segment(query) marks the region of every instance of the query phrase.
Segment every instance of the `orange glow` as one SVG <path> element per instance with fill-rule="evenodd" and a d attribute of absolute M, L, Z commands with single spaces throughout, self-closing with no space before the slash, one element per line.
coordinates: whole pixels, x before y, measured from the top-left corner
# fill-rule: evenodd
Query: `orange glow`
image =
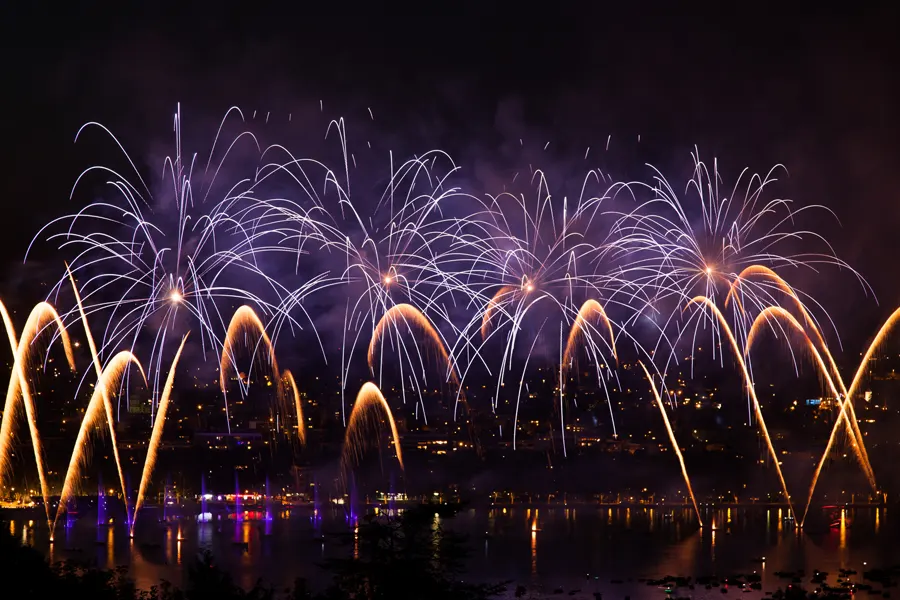
<path fill-rule="evenodd" d="M 490 330 L 491 322 L 494 313 L 500 304 L 506 301 L 506 296 L 516 293 L 517 288 L 510 286 L 503 286 L 497 291 L 487 304 L 482 319 L 482 325 L 481 329 L 482 339 L 486 339 Z"/>
<path fill-rule="evenodd" d="M 374 425 L 376 429 L 379 423 L 378 412 L 382 413 L 388 420 L 399 465 L 403 469 L 404 465 L 399 433 L 391 409 L 379 388 L 374 383 L 368 382 L 361 387 L 353 406 L 345 435 L 341 461 L 345 474 L 358 462 L 364 452 L 369 446 L 371 441 L 367 425 Z"/>

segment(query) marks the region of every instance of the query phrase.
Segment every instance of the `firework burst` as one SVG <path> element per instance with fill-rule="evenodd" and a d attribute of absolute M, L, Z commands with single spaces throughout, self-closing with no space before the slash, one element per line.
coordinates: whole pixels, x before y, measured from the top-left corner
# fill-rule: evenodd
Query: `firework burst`
<path fill-rule="evenodd" d="M 444 151 L 432 151 L 395 165 L 391 154 L 388 182 L 372 197 L 355 186 L 351 192 L 351 163 L 356 169 L 356 158 L 349 150 L 344 121 L 339 119 L 329 126 L 329 133 L 337 136 L 342 151 L 343 169 L 331 169 L 322 162 L 297 158 L 281 147 L 287 158 L 278 165 L 303 188 L 302 198 L 285 201 L 262 201 L 253 209 L 254 221 L 262 214 L 266 220 L 277 221 L 283 247 L 297 247 L 297 270 L 303 261 L 311 263 L 302 268 L 318 271 L 314 288 L 307 284 L 285 296 L 279 320 L 299 308 L 311 292 L 332 288 L 344 303 L 341 349 L 342 413 L 346 422 L 346 393 L 353 356 L 377 337 L 384 341 L 367 357 L 372 374 L 382 381 L 385 353 L 397 354 L 404 404 L 408 390 L 413 390 L 423 411 L 425 407 L 421 393 L 427 381 L 427 355 L 404 334 L 410 331 L 404 320 L 385 319 L 395 307 L 408 306 L 434 324 L 428 328 L 445 348 L 458 333 L 450 314 L 458 296 L 466 297 L 472 292 L 443 265 L 452 237 L 447 231 L 456 221 L 442 214 L 447 200 L 460 193 L 449 181 L 457 167 Z M 454 381 L 455 361 L 451 355 L 441 365 L 443 381 Z M 355 202 L 354 193 L 363 196 L 367 202 Z M 321 191 L 312 182 L 322 182 Z"/>
<path fill-rule="evenodd" d="M 676 348 L 682 339 L 690 339 L 692 356 L 702 329 L 708 329 L 714 357 L 723 362 L 721 326 L 707 312 L 693 311 L 683 320 L 681 307 L 692 298 L 702 295 L 715 305 L 730 309 L 733 332 L 742 345 L 755 316 L 770 306 L 789 301 L 817 331 L 822 331 L 816 312 L 834 327 L 826 311 L 813 297 L 786 283 L 779 273 L 789 269 L 814 273 L 827 266 L 849 270 L 868 293 L 872 291 L 863 278 L 836 255 L 827 240 L 814 230 L 795 229 L 795 223 L 808 212 L 824 212 L 833 217 L 832 211 L 821 205 L 796 206 L 792 200 L 768 197 L 768 191 L 784 168 L 778 165 L 762 176 L 744 169 L 731 187 L 725 187 L 716 160 L 709 166 L 693 153 L 693 172 L 681 195 L 658 169 L 652 168 L 652 181 L 622 184 L 638 201 L 636 208 L 619 216 L 615 229 L 620 237 L 620 251 L 629 256 L 629 279 L 652 295 L 649 302 L 637 307 L 633 319 L 646 317 L 657 324 L 660 334 L 653 350 L 664 355 L 661 371 L 665 374 L 673 363 L 677 363 Z M 810 252 L 806 246 L 813 241 L 821 250 Z M 753 414 L 748 397 L 748 417 Z"/>
<path fill-rule="evenodd" d="M 523 390 L 527 392 L 524 376 L 540 335 L 550 321 L 559 323 L 559 417 L 564 429 L 564 392 L 568 369 L 577 359 L 579 341 L 593 363 L 599 384 L 608 395 L 607 384 L 615 373 L 607 364 L 616 357 L 616 334 L 603 306 L 630 306 L 640 292 L 628 280 L 608 270 L 610 256 L 622 254 L 615 236 L 600 229 L 604 214 L 600 207 L 614 186 L 606 187 L 604 177 L 594 170 L 586 176 L 576 199 L 553 198 L 545 173 L 536 170 L 532 176 L 533 192 L 517 194 L 510 192 L 471 198 L 477 209 L 464 220 L 459 220 L 448 263 L 465 266 L 456 270 L 455 279 L 465 282 L 472 291 L 470 295 L 474 313 L 454 349 L 455 355 L 470 349 L 465 374 L 476 364 L 499 370 L 492 405 L 496 411 L 507 374 L 513 371 L 518 340 L 527 318 L 537 321 L 538 336 L 522 345 L 526 353 L 515 399 L 517 416 Z M 499 365 L 487 359 L 484 349 L 493 339 L 502 339 L 503 348 Z M 585 307 L 600 306 L 600 310 L 581 314 Z M 599 194 L 589 192 L 594 184 L 602 188 Z M 593 313 L 602 314 L 602 323 L 597 323 Z"/>
<path fill-rule="evenodd" d="M 123 347 L 135 351 L 140 344 L 150 343 L 150 366 L 155 411 L 159 397 L 161 362 L 167 337 L 177 342 L 189 327 L 196 325 L 204 352 L 211 351 L 219 358 L 226 328 L 219 303 L 251 303 L 269 317 L 279 312 L 288 291 L 276 278 L 269 276 L 261 265 L 265 253 L 284 251 L 278 229 L 255 215 L 261 186 L 277 169 L 257 169 L 255 165 L 244 178 L 231 178 L 232 173 L 241 170 L 232 158 L 246 145 L 259 154 L 260 147 L 254 134 L 244 130 L 229 141 L 223 139 L 229 121 L 244 121 L 239 109 L 233 108 L 224 116 L 206 159 L 185 153 L 182 146 L 182 120 L 180 106 L 174 117 L 175 155 L 164 160 L 160 183 L 151 187 L 119 140 L 102 124 L 91 122 L 80 128 L 76 140 L 93 128 L 106 133 L 123 154 L 131 175 L 100 165 L 88 168 L 77 178 L 72 195 L 93 175 L 103 175 L 112 194 L 45 225 L 35 238 L 57 244 L 67 258 L 72 274 L 78 277 L 87 315 L 100 314 L 106 324 L 98 351 L 105 360 Z M 65 281 L 63 276 L 50 294 L 56 297 Z M 68 321 L 78 316 L 74 311 L 63 316 Z"/>

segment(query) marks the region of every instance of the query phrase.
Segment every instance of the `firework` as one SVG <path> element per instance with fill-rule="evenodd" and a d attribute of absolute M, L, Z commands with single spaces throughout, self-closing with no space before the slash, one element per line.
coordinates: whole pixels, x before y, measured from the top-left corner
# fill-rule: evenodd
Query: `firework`
<path fill-rule="evenodd" d="M 286 389 L 282 392 L 286 398 L 289 393 L 293 399 L 297 422 L 298 435 L 301 446 L 306 444 L 306 423 L 302 406 L 300 393 L 295 380 L 290 370 L 285 369 L 282 373 L 282 384 Z"/>
<path fill-rule="evenodd" d="M 725 335 L 734 353 L 735 358 L 740 366 L 746 390 L 751 399 L 759 427 L 767 446 L 771 458 L 774 464 L 783 493 L 792 515 L 795 513 L 785 478 L 782 472 L 778 455 L 774 447 L 762 414 L 762 410 L 755 391 L 755 387 L 746 361 L 736 338 L 723 314 L 710 299 L 702 296 L 698 296 L 690 300 L 688 307 L 694 304 L 707 308 L 714 316 Z"/>
<path fill-rule="evenodd" d="M 134 364 L 143 376 L 143 370 L 137 358 L 129 351 L 121 351 L 113 357 L 98 378 L 95 388 L 84 414 L 65 476 L 56 516 L 54 521 L 54 525 L 66 510 L 68 503 L 74 496 L 83 471 L 89 459 L 90 435 L 93 431 L 102 431 L 103 422 L 107 415 L 106 411 L 107 403 L 104 399 L 116 389 L 130 365 Z M 126 506 L 126 514 L 128 514 L 127 495 L 124 479 L 120 468 L 120 476 L 121 489 Z M 118 446 L 113 442 L 114 453 L 118 456 Z M 110 422 L 110 428 L 113 429 L 114 423 Z"/>
<path fill-rule="evenodd" d="M 651 388 L 656 404 L 660 410 L 661 416 L 674 451 L 678 459 L 688 492 L 691 499 L 697 515 L 698 522 L 702 528 L 702 520 L 699 509 L 691 484 L 682 454 L 669 420 L 659 393 L 651 375 L 644 363 L 639 361 L 641 367 Z"/>
<path fill-rule="evenodd" d="M 373 440 L 377 440 L 382 419 L 386 419 L 390 427 L 394 447 L 399 465 L 403 470 L 404 466 L 399 434 L 393 415 L 389 405 L 381 392 L 373 382 L 367 382 L 362 386 L 353 405 L 345 435 L 341 461 L 343 473 L 348 476 L 354 465 L 358 463 L 365 451 L 373 445 Z"/>
<path fill-rule="evenodd" d="M 48 522 L 50 519 L 49 490 L 41 446 L 41 441 L 36 422 L 36 410 L 29 380 L 24 369 L 32 355 L 32 343 L 43 331 L 46 324 L 54 324 L 61 339 L 69 365 L 74 370 L 75 366 L 71 343 L 59 316 L 53 307 L 44 301 L 35 306 L 29 316 L 20 340 L 16 339 L 15 329 L 10 316 L 4 304 L 0 301 L 0 310 L 13 354 L 13 366 L 0 426 L 0 487 L 9 469 L 13 429 L 18 406 L 18 398 L 24 404 L 28 426 Z"/>
<path fill-rule="evenodd" d="M 374 372 L 377 348 L 386 331 L 393 330 L 399 335 L 402 330 L 412 331 L 413 326 L 422 333 L 427 344 L 439 358 L 447 370 L 447 378 L 453 381 L 454 385 L 458 388 L 458 378 L 443 341 L 438 332 L 423 313 L 411 305 L 403 303 L 392 306 L 379 321 L 374 331 L 370 341 L 367 354 L 369 366 Z M 411 364 L 418 362 L 421 366 L 424 374 L 424 358 L 419 347 L 416 343 L 417 362 L 409 356 L 409 352 L 405 344 L 402 349 Z"/>
<path fill-rule="evenodd" d="M 88 168 L 76 181 L 72 194 L 98 173 L 106 177 L 113 194 L 50 223 L 35 237 L 57 245 L 66 256 L 77 306 L 59 317 L 47 303 L 33 313 L 19 339 L 4 308 L 3 317 L 15 358 L 0 435 L 0 482 L 6 474 L 13 418 L 21 399 L 28 421 L 45 501 L 48 493 L 27 370 L 31 342 L 45 329 L 53 329 L 73 362 L 64 326 L 80 319 L 87 336 L 96 382 L 67 472 L 63 495 L 68 500 L 85 463 L 90 434 L 108 425 L 122 489 L 125 477 L 115 438 L 115 386 L 128 387 L 129 366 L 145 356 L 152 393 L 152 434 L 133 517 L 137 516 L 151 477 L 187 329 L 198 331 L 190 341 L 214 356 L 229 431 L 229 377 L 235 373 L 240 394 L 247 394 L 256 367 L 276 388 L 280 406 L 295 412 L 301 444 L 307 441 L 298 383 L 275 359 L 280 336 L 309 327 L 325 360 L 340 351 L 341 417 L 347 429 L 342 464 L 347 471 L 372 441 L 368 424 L 388 420 L 401 468 L 399 437 L 389 404 L 378 387 L 399 370 L 399 402 L 412 392 L 427 422 L 423 390 L 431 376 L 450 383 L 458 403 L 466 403 L 465 382 L 482 369 L 497 380 L 490 406 L 497 412 L 502 388 L 514 376 L 514 449 L 521 400 L 528 391 L 527 370 L 543 360 L 559 371 L 553 398 L 566 455 L 566 402 L 579 400 L 570 383 L 581 371 L 579 360 L 589 360 L 610 410 L 612 435 L 619 436 L 610 398 L 620 357 L 634 352 L 648 378 L 693 500 L 684 460 L 648 365 L 655 365 L 663 383 L 682 339 L 696 340 L 706 326 L 722 363 L 721 342 L 733 349 L 747 394 L 749 420 L 756 418 L 792 513 L 794 509 L 755 392 L 749 351 L 762 326 L 799 331 L 840 404 L 837 427 L 846 429 L 873 490 L 874 478 L 852 403 L 864 366 L 847 389 L 826 341 L 835 328 L 821 304 L 782 278 L 785 269 L 847 268 L 868 287 L 816 232 L 793 229 L 796 218 L 821 206 L 796 207 L 787 199 L 765 199 L 780 167 L 760 176 L 743 172 L 729 189 L 722 186 L 716 163 L 705 165 L 695 153 L 692 176 L 681 194 L 654 168 L 651 182 L 614 183 L 596 170 L 585 175 L 577 194 L 553 193 L 543 171 L 533 170 L 525 193 L 478 194 L 453 184 L 458 166 L 439 149 L 393 164 L 372 198 L 368 172 L 361 175 L 342 120 L 332 121 L 325 136 L 336 135 L 342 158 L 335 169 L 314 158 L 299 158 L 279 144 L 262 149 L 253 133 L 244 130 L 229 140 L 226 132 L 244 118 L 238 109 L 228 110 L 204 159 L 183 151 L 181 107 L 174 117 L 175 151 L 163 164 L 161 184 L 149 184 L 122 145 L 104 126 L 90 122 L 78 132 L 101 128 L 124 154 L 127 171 L 101 166 Z M 315 301 L 344 314 L 339 348 L 327 346 L 318 329 L 334 314 L 316 314 Z M 364 384 L 347 416 L 345 397 L 352 366 L 364 363 L 375 382 Z M 88 315 L 107 321 L 97 345 L 88 326 Z M 163 384 L 163 357 L 180 337 L 177 352 Z M 237 154 L 244 143 L 254 152 L 254 164 L 245 170 Z M 655 329 L 646 348 L 636 325 L 647 319 Z M 545 341 L 559 330 L 559 354 L 548 359 Z M 285 181 L 289 190 L 284 196 L 267 194 Z M 242 305 L 228 321 L 224 303 Z M 866 358 L 894 324 L 889 319 Z M 704 308 L 685 318 L 684 303 Z M 65 277 L 50 292 L 58 300 Z M 439 367 L 429 370 L 429 353 Z"/>
<path fill-rule="evenodd" d="M 154 422 L 149 442 L 133 514 L 130 533 L 133 538 L 134 527 L 156 464 L 159 445 L 161 441 L 163 428 L 172 390 L 174 386 L 174 380 L 176 368 L 188 337 L 186 334 L 182 340 L 180 345 L 171 364 L 160 402 L 158 415 Z"/>
<path fill-rule="evenodd" d="M 544 172 L 534 171 L 532 179 L 536 193 L 532 201 L 528 195 L 505 192 L 496 196 L 471 197 L 476 212 L 460 221 L 454 233 L 454 245 L 449 254 L 449 262 L 457 266 L 455 278 L 463 281 L 472 290 L 470 304 L 476 311 L 451 351 L 459 360 L 464 350 L 468 353 L 463 380 L 477 363 L 489 371 L 498 370 L 492 406 L 496 411 L 507 375 L 513 368 L 518 339 L 526 324 L 526 318 L 534 318 L 538 332 L 543 330 L 548 318 L 558 319 L 561 331 L 565 328 L 572 330 L 565 352 L 560 338 L 560 423 L 564 433 L 564 390 L 568 367 L 575 359 L 577 340 L 581 340 L 596 368 L 598 383 L 605 391 L 612 374 L 604 357 L 616 354 L 614 337 L 605 344 L 594 337 L 593 306 L 600 306 L 600 313 L 611 333 L 611 322 L 603 308 L 604 304 L 628 305 L 636 293 L 627 281 L 607 269 L 607 258 L 617 251 L 617 241 L 600 230 L 600 206 L 607 197 L 608 187 L 593 195 L 589 191 L 591 181 L 606 181 L 595 171 L 585 178 L 577 201 L 553 200 Z M 516 419 L 525 383 L 524 375 L 537 344 L 537 336 L 522 347 L 527 350 L 515 400 Z M 503 348 L 498 365 L 484 356 L 485 348 L 495 337 L 503 340 Z"/>
<path fill-rule="evenodd" d="M 120 374 L 119 370 L 114 370 L 111 379 L 104 380 L 104 369 L 101 362 L 82 301 L 81 296 L 72 272 L 67 266 L 67 272 L 76 300 L 76 305 L 85 333 L 97 378 L 97 383 L 91 404 L 98 392 L 104 409 L 114 456 L 122 490 L 126 513 L 128 515 L 128 504 L 127 491 L 124 472 L 117 442 L 114 413 L 111 398 L 114 393 L 114 388 L 107 384 L 118 383 Z M 133 353 L 129 352 L 124 356 L 121 351 L 114 357 L 120 357 L 120 363 L 123 369 L 128 366 L 130 360 L 138 365 L 145 384 L 148 380 L 142 366 Z M 76 443 L 76 453 L 81 452 L 80 445 Z M 87 423 L 89 428 L 93 425 L 94 419 Z M 60 509 L 64 506 L 61 500 Z M 68 486 L 63 486 L 65 491 Z M 90 407 L 86 413 L 90 411 Z"/>
<path fill-rule="evenodd" d="M 281 377 L 273 345 L 266 331 L 265 326 L 251 307 L 245 305 L 238 308 L 233 315 L 230 321 L 225 335 L 219 370 L 219 379 L 220 389 L 225 400 L 226 418 L 230 420 L 227 401 L 227 374 L 233 367 L 243 394 L 250 386 L 250 375 L 236 369 L 235 356 L 239 344 L 245 346 L 252 358 L 256 358 L 258 349 L 261 345 L 266 353 L 268 365 L 271 370 L 271 381 L 279 382 Z M 255 343 L 247 343 L 251 335 L 255 335 L 257 339 Z M 278 398 L 283 400 L 281 385 L 278 389 Z M 251 365 L 259 362 L 253 359 Z"/>
<path fill-rule="evenodd" d="M 395 306 L 409 306 L 426 315 L 438 336 L 445 327 L 455 338 L 458 333 L 446 305 L 456 303 L 456 295 L 467 296 L 472 292 L 443 265 L 448 255 L 441 250 L 453 244 L 453 235 L 447 231 L 457 222 L 442 215 L 442 205 L 459 192 L 448 181 L 457 166 L 442 151 L 432 151 L 395 166 L 392 160 L 388 182 L 378 200 L 364 209 L 356 204 L 351 193 L 350 159 L 343 120 L 333 122 L 329 130 L 337 134 L 343 154 L 343 169 L 329 169 L 322 162 L 298 159 L 289 154 L 282 166 L 305 189 L 302 200 L 280 202 L 260 201 L 254 212 L 277 222 L 285 245 L 292 243 L 303 249 L 314 248 L 306 262 L 298 258 L 297 265 L 318 272 L 314 289 L 307 285 L 287 294 L 283 304 L 283 310 L 276 320 L 282 320 L 295 309 L 306 310 L 302 303 L 312 293 L 331 289 L 345 306 L 341 350 L 342 418 L 346 424 L 345 395 L 352 361 L 361 340 L 371 340 L 383 334 L 377 327 Z M 407 380 L 425 410 L 421 394 L 425 379 L 420 357 L 397 338 L 397 327 L 389 327 L 387 333 L 398 352 L 402 398 L 406 402 Z M 324 191 L 320 194 L 309 182 L 324 181 Z M 379 361 L 378 381 L 382 379 L 383 361 Z"/>
<path fill-rule="evenodd" d="M 569 379 L 569 372 L 576 361 L 576 353 L 579 342 L 587 349 L 597 369 L 598 380 L 600 379 L 603 366 L 602 358 L 604 350 L 610 352 L 618 365 L 618 358 L 615 342 L 615 335 L 611 322 L 601 304 L 595 300 L 589 299 L 582 304 L 570 329 L 565 348 L 560 357 L 559 383 L 560 399 L 559 407 L 561 432 L 565 430 L 563 410 L 566 383 Z M 598 349 L 595 335 L 597 332 L 596 321 L 600 322 L 608 334 L 608 346 L 604 349 Z M 613 411 L 608 389 L 604 387 L 612 425 L 614 438 L 618 437 Z M 562 324 L 560 330 L 560 342 L 562 345 Z M 563 436 L 563 447 L 565 455 L 565 436 Z M 605 337 L 601 335 L 600 339 L 606 341 Z"/>
<path fill-rule="evenodd" d="M 629 279 L 651 291 L 652 301 L 637 309 L 635 316 L 662 314 L 664 319 L 654 351 L 665 345 L 671 348 L 662 372 L 675 360 L 675 347 L 681 337 L 691 337 L 693 350 L 702 323 L 709 324 L 714 350 L 721 344 L 721 331 L 716 318 L 698 319 L 692 328 L 679 324 L 680 304 L 700 294 L 718 305 L 725 299 L 725 308 L 733 296 L 733 332 L 742 339 L 756 312 L 777 303 L 776 293 L 788 292 L 800 304 L 801 293 L 783 283 L 780 277 L 754 278 L 750 275 L 769 275 L 781 268 L 791 268 L 816 273 L 823 265 L 846 269 L 853 273 L 867 292 L 871 290 L 862 277 L 835 255 L 827 240 L 812 230 L 794 229 L 794 224 L 807 212 L 832 212 L 820 205 L 795 206 L 792 200 L 766 197 L 782 167 L 777 165 L 764 175 L 752 174 L 745 168 L 730 188 L 724 185 L 715 160 L 709 167 L 695 151 L 693 155 L 693 173 L 681 195 L 658 169 L 652 168 L 652 181 L 627 183 L 623 186 L 639 200 L 636 208 L 619 216 L 615 229 L 620 237 L 620 246 L 629 257 Z M 815 242 L 821 250 L 809 252 L 804 244 Z M 664 308 L 668 300 L 675 301 L 667 317 Z M 812 297 L 803 295 L 804 299 L 821 309 Z M 805 317 L 813 319 L 805 307 Z M 753 410 L 748 397 L 748 412 Z"/>
<path fill-rule="evenodd" d="M 102 358 L 123 347 L 136 351 L 140 343 L 151 343 L 149 363 L 153 373 L 153 411 L 158 406 L 161 362 L 168 331 L 184 325 L 178 315 L 185 312 L 197 326 L 204 351 L 220 352 L 224 325 L 216 300 L 223 299 L 252 303 L 270 315 L 278 311 L 288 290 L 258 266 L 264 253 L 284 251 L 274 227 L 246 220 L 257 205 L 261 184 L 279 170 L 273 168 L 257 170 L 255 164 L 247 177 L 226 180 L 226 175 L 241 170 L 229 158 L 243 142 L 259 152 L 256 138 L 247 130 L 228 142 L 221 139 L 230 120 L 244 120 L 239 108 L 229 110 L 222 122 L 205 161 L 182 149 L 182 119 L 180 105 L 174 116 L 175 155 L 164 160 L 160 185 L 149 185 L 122 144 L 105 126 L 91 121 L 80 129 L 75 141 L 92 129 L 102 129 L 122 152 L 131 174 L 100 165 L 86 169 L 74 184 L 73 195 L 91 175 L 105 176 L 112 194 L 107 198 L 91 203 L 70 215 L 57 218 L 41 229 L 32 242 L 44 238 L 70 257 L 70 272 L 80 278 L 86 315 L 99 314 L 106 321 L 97 354 Z M 50 294 L 56 298 L 67 277 L 63 276 Z M 267 293 L 251 293 L 250 280 Z M 62 318 L 78 318 L 74 310 Z"/>
<path fill-rule="evenodd" d="M 829 455 L 837 433 L 842 422 L 846 424 L 848 435 L 853 441 L 852 445 L 858 460 L 873 489 L 877 491 L 873 474 L 866 455 L 862 438 L 856 438 L 850 415 L 847 414 L 847 406 L 851 404 L 847 398 L 841 400 L 841 395 L 834 383 L 827 366 L 815 346 L 806 334 L 802 326 L 791 314 L 781 307 L 769 307 L 759 315 L 754 323 L 748 336 L 748 344 L 745 353 L 749 353 L 750 348 L 760 324 L 773 319 L 783 320 L 792 326 L 794 330 L 802 335 L 811 353 L 831 392 L 835 397 L 840 405 L 840 409 L 837 421 L 815 470 L 811 481 L 807 503 L 800 525 L 802 527 L 811 504 L 812 498 L 825 461 Z"/>

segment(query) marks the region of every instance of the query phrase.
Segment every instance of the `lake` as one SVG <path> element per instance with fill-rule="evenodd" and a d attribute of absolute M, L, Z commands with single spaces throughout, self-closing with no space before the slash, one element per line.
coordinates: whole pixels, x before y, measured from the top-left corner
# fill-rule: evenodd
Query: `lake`
<path fill-rule="evenodd" d="M 840 569 L 863 571 L 870 568 L 900 563 L 899 528 L 891 508 L 833 509 L 812 514 L 806 531 L 798 533 L 782 509 L 757 507 L 702 509 L 705 526 L 701 530 L 692 509 L 655 507 L 605 508 L 583 506 L 569 507 L 466 509 L 454 518 L 435 520 L 444 527 L 468 535 L 472 553 L 467 579 L 486 581 L 511 580 L 510 595 L 517 585 L 524 585 L 534 598 L 561 592 L 575 600 L 593 600 L 595 591 L 607 598 L 665 598 L 665 589 L 637 580 L 667 576 L 724 576 L 757 572 L 761 576 L 763 593 L 791 583 L 774 573 L 802 569 L 807 573 L 802 585 L 812 589 L 808 579 L 816 568 L 831 573 L 827 581 L 834 586 Z M 324 558 L 354 551 L 328 534 L 351 531 L 353 524 L 340 506 L 317 511 L 303 507 L 277 513 L 272 520 L 215 518 L 206 522 L 191 518 L 171 518 L 159 524 L 150 512 L 143 514 L 134 540 L 129 539 L 124 525 L 97 526 L 95 519 L 84 518 L 57 530 L 56 542 L 50 545 L 48 531 L 37 514 L 7 513 L 10 533 L 44 552 L 55 562 L 71 558 L 90 561 L 103 568 L 126 564 L 139 586 L 146 588 L 164 579 L 182 585 L 185 567 L 203 549 L 209 550 L 242 587 L 251 587 L 258 578 L 278 587 L 290 585 L 296 577 L 307 577 L 314 587 L 327 585 L 330 577 L 317 566 Z M 678 591 L 679 595 L 697 598 L 722 598 L 719 588 Z M 761 592 L 749 592 L 743 598 L 763 597 Z"/>

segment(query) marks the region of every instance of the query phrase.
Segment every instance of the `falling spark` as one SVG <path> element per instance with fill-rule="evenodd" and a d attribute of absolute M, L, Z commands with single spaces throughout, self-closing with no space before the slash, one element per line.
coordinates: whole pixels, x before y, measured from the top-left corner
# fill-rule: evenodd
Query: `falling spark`
<path fill-rule="evenodd" d="M 144 500 L 145 494 L 155 467 L 164 424 L 174 383 L 176 368 L 188 337 L 187 333 L 183 338 L 171 364 L 154 424 L 152 430 L 145 459 L 133 516 L 131 520 L 131 526 L 130 533 L 133 538 L 135 524 Z"/>
<path fill-rule="evenodd" d="M 54 308 L 46 302 L 39 303 L 32 309 L 22 333 L 21 339 L 17 341 L 14 325 L 4 304 L 0 301 L 0 309 L 13 355 L 13 370 L 10 379 L 0 427 L 0 486 L 10 467 L 10 460 L 13 429 L 19 398 L 24 405 L 48 523 L 50 519 L 49 489 L 43 457 L 41 441 L 36 420 L 36 408 L 24 367 L 29 361 L 31 355 L 32 343 L 41 333 L 48 323 L 54 324 L 63 344 L 70 368 L 74 371 L 75 367 L 71 344 L 67 332 Z"/>
<path fill-rule="evenodd" d="M 703 525 L 701 515 L 699 509 L 691 484 L 683 457 L 667 415 L 664 405 L 652 377 L 643 362 L 639 360 L 639 363 L 644 372 L 652 391 L 657 405 L 659 409 L 670 440 L 674 451 L 678 458 L 683 476 L 697 516 L 701 528 Z"/>
<path fill-rule="evenodd" d="M 709 298 L 698 296 L 691 299 L 686 308 L 694 304 L 698 304 L 707 308 L 713 313 L 731 345 L 735 358 L 740 366 L 746 388 L 751 398 L 758 422 L 774 465 L 786 500 L 792 515 L 796 515 L 794 509 L 784 476 L 783 476 L 779 460 L 766 426 L 759 402 L 756 395 L 755 387 L 737 341 L 727 321 L 716 305 Z"/>

